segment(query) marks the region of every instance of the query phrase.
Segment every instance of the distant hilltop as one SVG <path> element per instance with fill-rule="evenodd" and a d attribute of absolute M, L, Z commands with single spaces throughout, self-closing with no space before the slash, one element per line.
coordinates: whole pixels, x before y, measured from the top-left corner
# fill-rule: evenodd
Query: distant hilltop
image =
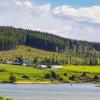
<path fill-rule="evenodd" d="M 77 52 L 78 51 L 84 51 L 88 50 L 95 51 L 100 51 L 100 43 L 95 43 L 95 42 L 93 43 L 85 41 L 81 41 L 69 39 L 63 38 L 58 36 L 52 35 L 48 33 L 45 33 L 37 31 L 27 30 L 19 28 L 16 28 L 4 26 L 0 26 L 0 48 L 1 52 L 3 50 L 7 50 L 16 48 L 17 45 L 24 45 L 29 46 L 40 49 L 50 51 L 59 52 L 63 52 L 67 50 L 73 50 Z"/>

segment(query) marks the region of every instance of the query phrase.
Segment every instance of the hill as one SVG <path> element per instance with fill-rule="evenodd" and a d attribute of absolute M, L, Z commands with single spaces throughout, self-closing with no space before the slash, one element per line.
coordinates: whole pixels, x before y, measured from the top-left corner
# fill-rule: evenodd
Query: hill
<path fill-rule="evenodd" d="M 37 31 L 27 30 L 16 28 L 11 27 L 7 27 L 1 26 L 0 29 L 0 51 L 1 61 L 3 61 L 8 58 L 8 60 L 14 60 L 19 57 L 22 57 L 23 59 L 27 59 L 32 61 L 34 57 L 36 59 L 38 58 L 43 60 L 44 58 L 45 60 L 45 61 L 40 63 L 42 63 L 57 64 L 76 64 L 93 65 L 100 65 L 100 43 L 89 42 L 85 41 L 81 41 L 69 39 L 64 38 L 49 34 L 50 33 L 45 33 Z M 34 54 L 36 55 L 33 55 L 33 53 L 36 48 L 36 51 L 41 52 L 41 54 L 44 56 L 40 57 L 42 56 L 36 52 Z M 27 50 L 27 46 L 33 48 L 31 48 Z M 21 44 L 22 46 L 22 47 L 20 46 Z M 15 51 L 17 50 L 18 52 Z"/>
<path fill-rule="evenodd" d="M 52 63 L 50 64 L 54 63 L 55 65 L 58 61 L 59 64 L 64 62 L 64 61 L 66 57 L 64 54 L 60 53 L 46 51 L 30 47 L 26 46 L 17 46 L 16 49 L 13 50 L 3 51 L 0 52 L 0 60 L 3 61 L 16 61 L 17 60 L 18 61 L 19 60 L 31 62 L 36 63 Z"/>
<path fill-rule="evenodd" d="M 84 41 L 80 41 L 68 39 L 53 35 L 49 34 L 50 33 L 45 33 L 37 31 L 34 31 L 21 29 L 10 27 L 2 27 L 4 26 L 0 27 L 0 50 L 6 50 L 15 48 L 18 45 L 25 45 L 45 50 L 59 52 L 66 51 L 66 49 L 74 50 L 78 51 L 83 50 L 93 50 L 100 51 L 100 43 L 95 43 Z"/>

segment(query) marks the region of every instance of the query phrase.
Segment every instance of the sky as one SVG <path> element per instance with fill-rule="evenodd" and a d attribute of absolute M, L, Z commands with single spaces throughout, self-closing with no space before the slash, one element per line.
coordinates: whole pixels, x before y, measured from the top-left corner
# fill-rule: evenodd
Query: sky
<path fill-rule="evenodd" d="M 0 0 L 0 25 L 7 26 L 15 26 L 13 27 L 28 29 L 40 31 L 47 32 L 63 37 L 68 38 L 80 40 L 84 40 L 96 42 L 100 42 L 100 0 Z"/>

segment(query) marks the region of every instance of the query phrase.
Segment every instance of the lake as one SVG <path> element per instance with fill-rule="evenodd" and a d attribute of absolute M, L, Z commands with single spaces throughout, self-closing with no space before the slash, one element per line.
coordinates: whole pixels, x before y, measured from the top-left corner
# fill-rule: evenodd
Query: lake
<path fill-rule="evenodd" d="M 72 86 L 69 84 L 0 84 L 0 96 L 9 97 L 14 97 L 15 99 L 16 100 L 100 100 L 100 89 L 99 87 L 95 87 L 95 84 L 73 84 Z"/>

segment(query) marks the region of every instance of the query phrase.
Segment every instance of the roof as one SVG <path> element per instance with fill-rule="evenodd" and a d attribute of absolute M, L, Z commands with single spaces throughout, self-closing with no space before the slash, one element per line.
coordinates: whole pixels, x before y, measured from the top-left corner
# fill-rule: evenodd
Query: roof
<path fill-rule="evenodd" d="M 47 68 L 47 66 L 45 65 L 39 65 L 39 67 L 43 68 Z"/>

